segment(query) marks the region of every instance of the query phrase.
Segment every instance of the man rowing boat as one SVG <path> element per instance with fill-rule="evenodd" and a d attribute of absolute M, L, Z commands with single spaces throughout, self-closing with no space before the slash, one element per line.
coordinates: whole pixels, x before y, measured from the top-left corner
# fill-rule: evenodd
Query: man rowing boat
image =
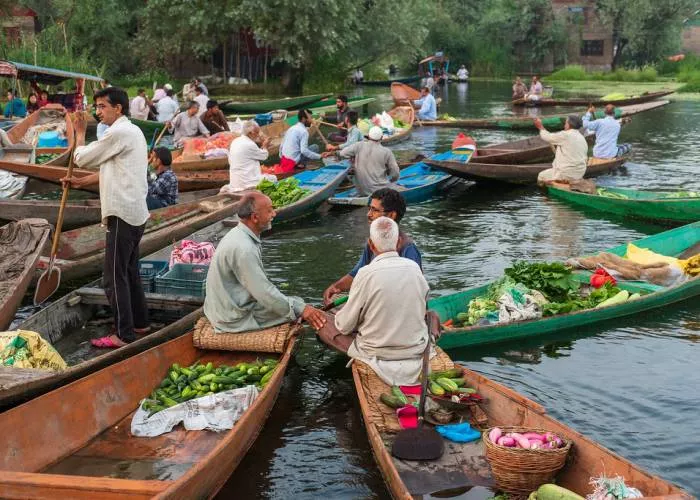
<path fill-rule="evenodd" d="M 275 213 L 270 198 L 259 192 L 255 191 L 246 195 L 241 201 L 238 210 L 239 224 L 225 235 L 215 252 L 207 276 L 204 312 L 217 333 L 238 333 L 267 328 L 302 318 L 318 329 L 322 328 L 327 322 L 325 313 L 307 304 L 300 297 L 287 297 L 267 278 L 262 261 L 260 236 L 262 232 L 270 229 Z"/>
<path fill-rule="evenodd" d="M 203 124 L 199 117 L 199 104 L 194 101 L 190 101 L 188 107 L 187 112 L 178 114 L 172 121 L 166 122 L 166 126 L 173 134 L 173 144 L 180 146 L 184 139 L 202 135 L 206 137 L 210 136 L 209 130 Z"/>
<path fill-rule="evenodd" d="M 402 195 L 396 190 L 389 188 L 385 188 L 375 191 L 370 197 L 367 218 L 370 224 L 380 217 L 387 217 L 399 224 L 406 212 L 406 204 Z M 372 262 L 375 256 L 368 242 L 365 246 L 362 254 L 359 260 L 351 271 L 331 285 L 324 292 L 323 297 L 326 304 L 330 302 L 333 296 L 350 290 L 352 284 L 360 269 Z M 399 230 L 397 249 L 399 255 L 414 261 L 422 270 L 422 262 L 421 253 L 412 239 L 407 233 Z"/>
<path fill-rule="evenodd" d="M 346 118 L 350 109 L 348 105 L 348 99 L 346 95 L 339 95 L 336 99 L 336 113 L 335 117 L 325 118 L 330 123 L 335 123 L 341 127 L 345 127 Z M 347 139 L 348 129 L 346 128 L 336 129 L 336 132 L 329 134 L 328 139 L 333 142 L 343 142 Z"/>
<path fill-rule="evenodd" d="M 420 106 L 418 113 L 418 119 L 431 121 L 437 119 L 437 104 L 435 98 L 431 93 L 430 88 L 426 86 L 421 89 L 421 98 L 414 101 L 415 106 Z"/>
<path fill-rule="evenodd" d="M 358 115 L 356 111 L 349 111 L 345 117 L 345 127 L 347 130 L 347 134 L 343 143 L 336 145 L 327 144 L 326 148 L 327 152 L 322 153 L 322 157 L 330 156 L 329 152 L 338 151 L 364 140 L 364 136 L 357 126 L 358 120 Z"/>
<path fill-rule="evenodd" d="M 569 115 L 566 120 L 564 130 L 556 133 L 551 133 L 546 130 L 539 118 L 534 120 L 535 127 L 539 130 L 541 139 L 556 147 L 555 156 L 551 168 L 540 172 L 538 176 L 538 185 L 551 181 L 560 180 L 579 180 L 583 178 L 587 169 L 588 143 L 581 133 L 582 122 L 580 117 L 576 115 Z"/>
<path fill-rule="evenodd" d="M 329 315 L 326 325 L 317 332 L 323 342 L 355 359 L 367 363 L 383 381 L 391 385 L 412 385 L 418 383 L 422 365 L 421 360 L 429 338 L 426 320 L 426 303 L 429 287 L 420 268 L 414 261 L 401 257 L 396 250 L 399 242 L 399 228 L 395 221 L 382 215 L 371 223 L 369 245 L 374 256 L 372 262 L 360 269 L 350 288 L 348 303 L 335 317 Z"/>

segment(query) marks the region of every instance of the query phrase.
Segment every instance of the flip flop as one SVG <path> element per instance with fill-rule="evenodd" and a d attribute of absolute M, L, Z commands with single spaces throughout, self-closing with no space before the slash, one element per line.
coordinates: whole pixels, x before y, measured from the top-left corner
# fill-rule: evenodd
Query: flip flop
<path fill-rule="evenodd" d="M 106 336 L 99 338 L 95 339 L 91 339 L 91 345 L 98 348 L 112 349 L 122 347 L 122 346 L 117 344 L 112 340 L 110 336 Z"/>

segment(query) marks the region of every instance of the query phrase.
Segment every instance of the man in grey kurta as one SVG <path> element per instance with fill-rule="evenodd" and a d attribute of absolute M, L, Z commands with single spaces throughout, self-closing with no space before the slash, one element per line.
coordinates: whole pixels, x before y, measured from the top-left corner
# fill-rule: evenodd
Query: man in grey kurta
<path fill-rule="evenodd" d="M 265 230 L 269 230 L 275 214 L 271 200 L 261 192 L 252 192 L 242 200 L 238 212 L 240 223 L 223 238 L 217 248 L 208 271 L 204 312 L 217 333 L 236 333 L 262 329 L 303 318 L 316 328 L 322 327 L 326 321 L 325 315 L 320 311 L 307 304 L 299 297 L 288 297 L 281 293 L 267 277 L 262 262 L 260 234 Z"/>
<path fill-rule="evenodd" d="M 354 157 L 354 184 L 360 196 L 368 196 L 380 188 L 395 187 L 391 184 L 399 179 L 400 173 L 398 165 L 392 151 L 381 144 L 382 130 L 378 127 L 372 127 L 369 132 L 369 140 L 355 143 L 340 150 L 339 155 L 346 158 Z"/>

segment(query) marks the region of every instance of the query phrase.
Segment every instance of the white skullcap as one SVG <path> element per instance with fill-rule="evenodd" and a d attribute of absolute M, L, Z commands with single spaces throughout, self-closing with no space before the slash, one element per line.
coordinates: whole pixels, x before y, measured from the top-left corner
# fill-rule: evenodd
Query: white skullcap
<path fill-rule="evenodd" d="M 369 138 L 372 140 L 376 141 L 380 141 L 382 137 L 383 133 L 381 128 L 377 126 L 373 126 L 369 131 Z"/>

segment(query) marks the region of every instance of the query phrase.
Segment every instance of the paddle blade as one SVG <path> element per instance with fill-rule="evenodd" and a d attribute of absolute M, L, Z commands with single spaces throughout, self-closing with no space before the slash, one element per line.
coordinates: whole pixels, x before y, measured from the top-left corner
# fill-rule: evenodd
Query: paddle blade
<path fill-rule="evenodd" d="M 47 270 L 42 273 L 39 278 L 36 287 L 34 297 L 34 305 L 40 305 L 53 295 L 59 287 L 61 278 L 61 271 L 59 267 L 50 266 Z"/>
<path fill-rule="evenodd" d="M 393 443 L 391 452 L 394 457 L 404 460 L 418 461 L 437 460 L 444 454 L 444 442 L 442 437 L 432 428 L 422 426 L 417 428 L 403 430 L 398 433 Z"/>

